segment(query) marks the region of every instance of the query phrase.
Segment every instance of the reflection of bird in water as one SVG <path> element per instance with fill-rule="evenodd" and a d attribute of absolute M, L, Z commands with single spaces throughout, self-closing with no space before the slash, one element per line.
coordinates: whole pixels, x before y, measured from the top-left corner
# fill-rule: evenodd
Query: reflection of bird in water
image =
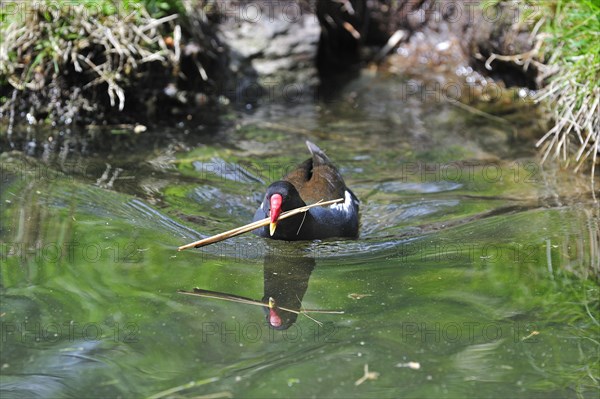
<path fill-rule="evenodd" d="M 359 229 L 359 201 L 351 190 L 346 186 L 341 174 L 321 149 L 307 140 L 306 144 L 312 157 L 299 165 L 281 180 L 273 183 L 268 187 L 263 201 L 254 216 L 254 221 L 258 221 L 268 217 L 272 220 L 268 230 L 266 226 L 255 230 L 256 234 L 263 237 L 289 241 L 321 239 L 331 237 L 357 237 Z M 343 197 L 344 202 L 327 206 L 310 208 L 307 212 L 282 220 L 278 220 L 280 213 L 320 201 L 334 200 Z"/>
<path fill-rule="evenodd" d="M 262 302 L 240 296 L 195 288 L 193 292 L 178 291 L 183 294 L 220 299 L 259 306 L 263 307 L 268 325 L 274 329 L 283 330 L 288 329 L 297 320 L 298 314 L 319 313 L 331 313 L 340 314 L 344 311 L 338 311 L 307 309 L 303 309 L 302 300 L 308 287 L 308 282 L 315 263 L 314 258 L 302 256 L 288 256 L 280 253 L 276 255 L 271 254 L 265 255 L 264 266 L 264 294 Z"/>
<path fill-rule="evenodd" d="M 264 259 L 264 291 L 263 302 L 268 302 L 270 298 L 274 298 L 279 309 L 283 307 L 290 309 L 301 309 L 302 305 L 302 300 L 307 290 L 310 276 L 315 266 L 315 260 L 313 257 L 293 256 L 288 256 L 282 251 L 276 251 L 277 254 L 271 253 L 267 254 Z M 276 329 L 288 329 L 296 320 L 299 314 L 285 311 L 275 311 L 279 318 L 279 325 L 272 323 L 278 319 L 272 317 L 273 311 L 269 310 L 269 316 L 266 316 L 270 326 Z"/>

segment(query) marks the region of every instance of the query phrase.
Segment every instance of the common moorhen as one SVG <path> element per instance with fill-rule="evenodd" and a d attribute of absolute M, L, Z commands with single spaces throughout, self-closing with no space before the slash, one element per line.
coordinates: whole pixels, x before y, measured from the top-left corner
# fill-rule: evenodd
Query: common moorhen
<path fill-rule="evenodd" d="M 282 179 L 271 184 L 268 188 L 264 199 L 254 216 L 254 221 L 270 217 L 271 221 L 268 230 L 266 226 L 255 230 L 255 234 L 264 237 L 282 240 L 306 240 L 321 239 L 331 237 L 357 237 L 359 229 L 359 201 L 352 191 L 346 186 L 340 173 L 321 149 L 310 141 L 305 141 L 312 157 L 299 165 Z M 314 207 L 303 213 L 278 221 L 279 215 L 283 212 L 317 202 L 321 200 L 331 200 L 343 197 L 344 202 L 322 207 Z"/>

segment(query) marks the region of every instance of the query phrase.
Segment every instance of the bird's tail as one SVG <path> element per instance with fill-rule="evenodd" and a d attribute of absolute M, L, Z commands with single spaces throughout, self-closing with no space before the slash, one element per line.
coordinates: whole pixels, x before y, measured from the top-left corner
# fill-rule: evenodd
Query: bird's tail
<path fill-rule="evenodd" d="M 331 163 L 331 162 L 325 153 L 315 144 L 310 141 L 306 140 L 306 144 L 313 158 L 318 160 L 322 163 Z"/>

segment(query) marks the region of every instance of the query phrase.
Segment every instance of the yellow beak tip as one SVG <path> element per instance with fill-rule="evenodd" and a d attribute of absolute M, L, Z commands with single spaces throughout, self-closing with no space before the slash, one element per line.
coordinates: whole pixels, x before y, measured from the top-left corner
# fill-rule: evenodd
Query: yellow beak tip
<path fill-rule="evenodd" d="M 273 236 L 275 232 L 276 228 L 276 223 L 270 223 L 269 228 L 270 232 L 270 236 Z"/>

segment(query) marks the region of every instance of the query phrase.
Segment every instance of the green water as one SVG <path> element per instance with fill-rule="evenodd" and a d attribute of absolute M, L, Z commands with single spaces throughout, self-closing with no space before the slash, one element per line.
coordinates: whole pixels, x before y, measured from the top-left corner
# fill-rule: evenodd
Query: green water
<path fill-rule="evenodd" d="M 40 141 L 33 158 L 5 147 L 2 156 L 0 318 L 1 327 L 0 392 L 2 398 L 131 397 L 374 397 L 483 397 L 500 398 L 597 397 L 599 388 L 598 209 L 586 187 L 587 180 L 539 164 L 529 141 L 518 139 L 520 133 L 537 129 L 529 107 L 519 103 L 502 114 L 505 124 L 445 103 L 396 98 L 394 83 L 372 81 L 355 94 L 352 87 L 335 102 L 283 105 L 271 104 L 200 132 L 156 131 L 123 139 L 112 152 L 86 152 L 72 144 L 71 151 L 42 151 Z M 267 184 L 307 157 L 306 138 L 319 144 L 338 165 L 361 202 L 361 238 L 307 243 L 273 243 L 249 234 L 199 250 L 177 251 L 178 246 L 249 222 Z M 257 306 L 177 294 L 195 287 L 260 300 L 269 296 L 293 308 L 344 310 L 344 314 L 283 315 L 290 328 L 278 331 L 267 326 L 263 309 Z M 366 367 L 377 374 L 357 385 Z"/>

